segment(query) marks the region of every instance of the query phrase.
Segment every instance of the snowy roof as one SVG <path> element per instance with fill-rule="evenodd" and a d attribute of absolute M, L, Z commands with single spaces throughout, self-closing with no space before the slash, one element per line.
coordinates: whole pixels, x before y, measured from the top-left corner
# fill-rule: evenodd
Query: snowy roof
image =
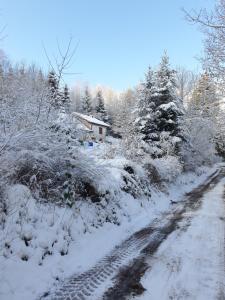
<path fill-rule="evenodd" d="M 94 132 L 91 130 L 83 124 L 84 123 L 79 122 L 76 127 L 79 131 L 80 130 L 88 132 Z"/>
<path fill-rule="evenodd" d="M 74 115 L 85 120 L 90 123 L 106 127 L 110 127 L 110 125 L 102 121 L 97 119 L 92 116 L 85 115 L 80 113 L 74 112 L 73 115 Z"/>

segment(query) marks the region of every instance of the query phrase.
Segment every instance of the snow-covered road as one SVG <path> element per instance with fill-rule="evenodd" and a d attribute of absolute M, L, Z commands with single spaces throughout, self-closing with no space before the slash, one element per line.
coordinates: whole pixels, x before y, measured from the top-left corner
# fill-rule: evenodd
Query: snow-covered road
<path fill-rule="evenodd" d="M 224 232 L 225 208 L 224 204 L 225 194 L 225 180 L 223 179 L 212 189 L 205 193 L 202 199 L 200 208 L 196 210 L 188 210 L 184 214 L 184 219 L 179 225 L 179 229 L 170 234 L 168 238 L 161 244 L 153 259 L 151 256 L 148 261 L 150 268 L 145 274 L 141 280 L 141 284 L 146 290 L 141 296 L 134 299 L 145 300 L 158 299 L 162 300 L 171 299 L 196 299 L 198 300 L 225 299 L 224 288 L 225 279 L 224 266 Z"/>
<path fill-rule="evenodd" d="M 165 213 L 162 219 L 156 219 L 147 227 L 137 232 L 117 247 L 94 267 L 85 273 L 73 276 L 62 283 L 56 291 L 45 295 L 42 299 L 72 300 L 85 299 L 97 300 L 102 299 L 106 300 L 139 299 L 151 300 L 164 299 L 224 299 L 224 218 L 225 214 L 224 201 L 224 171 L 213 175 L 204 183 L 187 195 L 184 202 L 177 205 L 172 212 Z"/>

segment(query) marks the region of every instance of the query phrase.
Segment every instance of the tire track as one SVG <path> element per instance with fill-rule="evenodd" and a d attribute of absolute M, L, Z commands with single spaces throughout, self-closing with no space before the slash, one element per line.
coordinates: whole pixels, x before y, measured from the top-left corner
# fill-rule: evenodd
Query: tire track
<path fill-rule="evenodd" d="M 119 300 L 126 299 L 128 295 L 132 294 L 137 295 L 143 292 L 143 288 L 140 283 L 140 279 L 148 268 L 146 261 L 146 257 L 152 256 L 156 251 L 160 245 L 167 237 L 170 233 L 177 229 L 178 223 L 185 217 L 184 212 L 191 211 L 198 209 L 201 204 L 201 199 L 204 193 L 213 188 L 224 175 L 223 172 L 216 171 L 201 185 L 186 195 L 185 204 L 178 204 L 174 211 L 163 215 L 163 219 L 156 219 L 147 227 L 136 232 L 118 246 L 108 255 L 104 258 L 91 269 L 81 274 L 76 274 L 60 283 L 56 290 L 52 292 L 45 293 L 40 299 L 47 300 L 97 300 L 101 299 L 108 300 Z M 105 292 L 106 286 L 109 289 Z"/>

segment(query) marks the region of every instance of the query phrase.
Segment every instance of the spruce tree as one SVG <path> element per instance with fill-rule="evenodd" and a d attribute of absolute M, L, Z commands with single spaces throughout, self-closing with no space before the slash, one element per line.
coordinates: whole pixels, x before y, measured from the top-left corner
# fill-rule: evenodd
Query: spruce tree
<path fill-rule="evenodd" d="M 67 83 L 64 87 L 62 99 L 62 105 L 67 113 L 68 111 L 69 113 L 70 107 L 70 96 L 69 89 L 67 85 Z"/>
<path fill-rule="evenodd" d="M 176 94 L 176 90 L 175 71 L 170 68 L 169 59 L 166 53 L 162 58 L 158 71 L 156 73 L 156 93 L 155 97 L 156 109 L 155 111 L 157 116 L 157 127 L 160 134 L 167 132 L 170 136 L 175 137 L 179 134 L 179 118 L 183 112 L 183 107 L 182 103 L 180 99 Z"/>
<path fill-rule="evenodd" d="M 183 113 L 183 107 L 180 99 L 176 95 L 175 72 L 170 68 L 168 56 L 165 54 L 162 58 L 162 60 L 157 71 L 153 72 L 150 67 L 146 76 L 145 81 L 142 85 L 138 101 L 138 117 L 136 121 L 136 127 L 142 136 L 142 140 L 146 142 L 148 146 L 148 150 L 154 158 L 157 157 L 161 157 L 169 153 L 174 155 L 173 151 L 178 152 L 178 145 L 181 141 L 181 136 L 179 120 L 180 117 Z"/>
<path fill-rule="evenodd" d="M 84 95 L 82 99 L 82 111 L 87 114 L 90 114 L 92 110 L 92 103 L 91 105 L 92 100 L 88 87 L 86 87 L 84 93 Z"/>
<path fill-rule="evenodd" d="M 50 96 L 50 100 L 53 106 L 57 108 L 59 108 L 61 104 L 61 96 L 59 89 L 58 80 L 56 75 L 54 71 L 53 70 L 49 72 L 48 77 L 48 83 Z"/>
<path fill-rule="evenodd" d="M 102 93 L 101 89 L 100 91 L 99 89 L 96 95 L 96 103 L 97 101 L 96 109 L 97 117 L 101 120 L 106 122 L 107 120 L 108 122 L 108 118 L 104 103 L 104 99 Z"/>
<path fill-rule="evenodd" d="M 147 73 L 145 76 L 145 80 L 141 85 L 138 92 L 137 111 L 137 118 L 135 121 L 135 125 L 137 133 L 140 133 L 141 135 L 142 140 L 148 143 L 149 143 L 155 140 L 159 140 L 156 132 L 156 128 L 154 111 L 155 105 L 153 97 L 155 88 L 154 75 L 154 73 L 150 67 L 149 68 Z"/>

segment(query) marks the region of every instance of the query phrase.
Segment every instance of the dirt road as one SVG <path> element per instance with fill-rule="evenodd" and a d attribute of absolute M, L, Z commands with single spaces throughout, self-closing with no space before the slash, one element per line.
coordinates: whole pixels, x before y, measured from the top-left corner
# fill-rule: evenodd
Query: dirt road
<path fill-rule="evenodd" d="M 200 210 L 204 196 L 216 187 L 224 177 L 225 172 L 222 168 L 212 175 L 201 185 L 185 196 L 182 202 L 174 205 L 174 209 L 170 212 L 162 215 L 160 219 L 156 219 L 147 227 L 135 233 L 129 238 L 119 245 L 95 266 L 91 269 L 83 274 L 75 275 L 61 283 L 55 291 L 46 293 L 40 299 L 51 300 L 49 299 L 60 300 L 115 300 L 132 299 L 144 295 L 146 288 L 142 285 L 141 280 L 145 273 L 151 273 L 152 261 L 155 261 L 155 255 L 160 247 L 171 234 L 178 231 L 184 234 L 191 223 L 196 211 Z M 220 287 L 220 294 L 219 298 L 223 300 L 223 287 Z M 182 299 L 184 298 L 175 298 L 168 297 L 168 299 Z"/>

